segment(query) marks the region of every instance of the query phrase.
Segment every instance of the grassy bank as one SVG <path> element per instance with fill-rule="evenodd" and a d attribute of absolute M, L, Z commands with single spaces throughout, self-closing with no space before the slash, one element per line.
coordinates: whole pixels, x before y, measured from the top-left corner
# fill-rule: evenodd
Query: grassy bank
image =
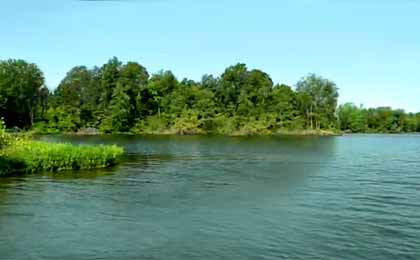
<path fill-rule="evenodd" d="M 78 146 L 70 144 L 58 143 L 49 143 L 31 140 L 27 137 L 20 136 L 18 137 L 6 134 L 0 128 L 0 175 L 5 175 L 13 173 L 33 173 L 43 171 L 58 172 L 56 171 L 87 169 L 103 168 L 115 165 L 123 153 L 123 148 L 116 146 Z"/>

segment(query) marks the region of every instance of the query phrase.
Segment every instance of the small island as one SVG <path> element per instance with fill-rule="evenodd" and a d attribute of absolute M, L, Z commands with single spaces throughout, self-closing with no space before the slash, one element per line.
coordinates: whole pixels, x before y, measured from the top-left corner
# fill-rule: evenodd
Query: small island
<path fill-rule="evenodd" d="M 5 132 L 4 123 L 0 120 L 0 175 L 7 175 L 17 173 L 34 173 L 44 171 L 54 172 L 68 170 L 91 169 L 109 167 L 115 165 L 123 153 L 123 148 L 116 146 L 80 146 L 64 143 L 50 143 L 32 140 L 28 137 L 24 136 L 15 136 Z"/>

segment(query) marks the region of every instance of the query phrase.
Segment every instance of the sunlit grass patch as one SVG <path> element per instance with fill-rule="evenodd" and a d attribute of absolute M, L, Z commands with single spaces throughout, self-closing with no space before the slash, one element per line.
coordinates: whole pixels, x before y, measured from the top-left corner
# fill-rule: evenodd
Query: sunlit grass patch
<path fill-rule="evenodd" d="M 23 172 L 26 173 L 31 173 L 43 171 L 48 171 L 52 172 L 68 170 L 103 168 L 115 165 L 123 153 L 123 148 L 114 145 L 110 146 L 74 145 L 66 143 L 50 143 L 32 140 L 26 136 L 16 136 L 6 133 L 2 120 L 0 120 L 0 175 Z"/>
<path fill-rule="evenodd" d="M 86 169 L 103 168 L 115 165 L 118 159 L 123 153 L 123 148 L 116 146 L 78 146 L 70 144 L 60 143 L 50 143 L 35 141 L 31 141 L 21 140 L 8 147 L 2 152 L 4 160 L 12 162 L 21 169 L 14 169 L 14 171 L 31 173 L 35 172 L 44 171 L 57 172 L 55 171 Z"/>

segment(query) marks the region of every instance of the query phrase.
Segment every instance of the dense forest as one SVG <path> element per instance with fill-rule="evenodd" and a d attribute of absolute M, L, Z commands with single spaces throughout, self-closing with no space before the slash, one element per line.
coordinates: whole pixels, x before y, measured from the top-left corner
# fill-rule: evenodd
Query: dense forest
<path fill-rule="evenodd" d="M 294 87 L 283 84 L 275 84 L 267 73 L 257 69 L 249 70 L 245 64 L 237 64 L 227 68 L 219 77 L 205 74 L 199 82 L 187 79 L 179 81 L 171 71 L 163 71 L 150 75 L 145 67 L 135 62 L 123 63 L 114 57 L 100 67 L 88 68 L 82 65 L 72 68 L 54 91 L 50 91 L 45 85 L 43 73 L 37 65 L 23 60 L 8 60 L 0 61 L 0 114 L 9 129 L 22 129 L 45 133 L 73 132 L 96 129 L 102 133 L 189 134 L 268 134 L 309 131 L 316 132 L 336 132 L 340 131 L 350 132 L 395 133 L 420 131 L 420 114 L 407 113 L 402 110 L 385 107 L 367 109 L 350 103 L 338 106 L 338 88 L 334 82 L 311 73 L 298 81 Z"/>

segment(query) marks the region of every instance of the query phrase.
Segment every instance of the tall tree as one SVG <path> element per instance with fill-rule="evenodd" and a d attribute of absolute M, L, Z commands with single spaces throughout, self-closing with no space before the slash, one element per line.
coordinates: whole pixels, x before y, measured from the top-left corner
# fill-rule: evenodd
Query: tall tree
<path fill-rule="evenodd" d="M 299 81 L 296 85 L 296 91 L 300 96 L 303 112 L 309 120 L 309 124 L 311 128 L 327 128 L 334 127 L 336 122 L 335 113 L 337 105 L 338 93 L 338 89 L 335 83 L 314 74 L 310 74 Z"/>
<path fill-rule="evenodd" d="M 367 131 L 367 125 L 366 112 L 362 107 L 358 107 L 352 103 L 347 103 L 343 105 L 340 105 L 337 111 L 340 129 L 344 131 L 349 131 L 354 133 L 363 132 Z"/>
<path fill-rule="evenodd" d="M 262 114 L 266 111 L 269 104 L 269 98 L 271 95 L 273 87 L 273 83 L 269 75 L 259 70 L 253 70 L 248 72 L 246 76 L 245 83 L 240 90 L 238 101 L 238 105 L 237 112 L 240 115 L 250 117 L 248 116 L 257 117 Z"/>
<path fill-rule="evenodd" d="M 40 97 L 45 89 L 43 91 L 44 83 L 44 78 L 43 74 L 36 64 L 27 62 L 23 60 L 15 60 L 12 59 L 4 61 L 0 61 L 0 115 L 5 118 L 5 122 L 8 127 L 16 126 L 24 128 L 32 126 L 34 119 L 36 107 L 38 103 L 42 100 Z"/>
<path fill-rule="evenodd" d="M 130 97 L 127 93 L 127 88 L 122 83 L 118 83 L 114 91 L 107 116 L 102 122 L 101 126 L 101 130 L 108 133 L 115 132 L 127 132 L 130 128 L 130 112 L 132 108 L 130 101 Z"/>
<path fill-rule="evenodd" d="M 129 62 L 122 66 L 120 72 L 120 77 L 118 83 L 122 85 L 126 92 L 126 94 L 129 98 L 129 110 L 128 127 L 131 128 L 135 124 L 135 120 L 140 118 L 143 104 L 142 103 L 142 93 L 144 93 L 147 88 L 148 81 L 149 75 L 146 68 L 135 62 Z"/>
<path fill-rule="evenodd" d="M 276 119 L 280 128 L 302 128 L 303 126 L 301 120 L 300 114 L 298 110 L 298 100 L 296 94 L 290 86 L 283 84 L 275 86 L 272 93 L 269 108 L 266 110 L 276 114 Z"/>
<path fill-rule="evenodd" d="M 152 75 L 148 85 L 148 90 L 152 98 L 151 102 L 153 102 L 155 108 L 154 112 L 158 114 L 159 118 L 161 116 L 161 112 L 162 104 L 169 103 L 167 97 L 168 99 L 169 94 L 173 92 L 178 86 L 178 81 L 174 75 L 171 71 L 160 71 L 159 73 Z"/>
<path fill-rule="evenodd" d="M 101 67 L 99 71 L 101 84 L 101 94 L 100 103 L 104 110 L 109 105 L 112 99 L 113 94 L 120 76 L 120 70 L 123 63 L 117 59 L 119 58 L 113 57 L 105 64 Z"/>
<path fill-rule="evenodd" d="M 234 115 L 237 111 L 239 100 L 239 95 L 241 91 L 247 83 L 248 70 L 245 64 L 240 63 L 233 66 L 227 68 L 221 76 L 220 83 L 219 89 L 218 87 L 217 95 L 221 104 L 224 104 L 226 111 L 229 115 Z"/>

